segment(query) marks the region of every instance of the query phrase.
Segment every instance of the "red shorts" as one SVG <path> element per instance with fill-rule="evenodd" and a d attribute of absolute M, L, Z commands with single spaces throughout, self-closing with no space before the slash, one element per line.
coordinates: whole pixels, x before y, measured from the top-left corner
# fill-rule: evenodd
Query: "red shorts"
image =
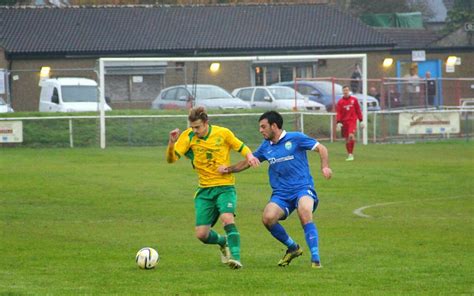
<path fill-rule="evenodd" d="M 343 122 L 343 125 L 341 129 L 342 136 L 345 138 L 348 138 L 349 134 L 355 134 L 357 126 L 357 121 L 346 121 L 348 122 Z"/>

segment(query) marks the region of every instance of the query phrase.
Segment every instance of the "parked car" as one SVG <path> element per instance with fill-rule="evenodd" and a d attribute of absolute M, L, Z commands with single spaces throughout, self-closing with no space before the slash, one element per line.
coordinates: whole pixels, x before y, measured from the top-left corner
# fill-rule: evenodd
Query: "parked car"
<path fill-rule="evenodd" d="M 186 109 L 193 105 L 203 106 L 209 109 L 251 109 L 250 104 L 238 98 L 234 97 L 224 89 L 218 86 L 202 84 L 198 84 L 196 85 L 177 85 L 163 89 L 157 97 L 152 103 L 152 109 Z M 196 95 L 192 95 L 194 86 Z"/>
<path fill-rule="evenodd" d="M 6 103 L 2 97 L 0 97 L 0 113 L 10 113 L 15 111 L 11 108 L 11 106 Z"/>
<path fill-rule="evenodd" d="M 99 111 L 99 99 L 97 85 L 96 81 L 90 79 L 78 77 L 60 77 L 58 78 L 53 78 L 42 81 L 39 84 L 41 88 L 39 104 L 39 112 L 78 112 Z M 105 111 L 110 111 L 111 108 L 107 103 L 103 106 Z"/>
<path fill-rule="evenodd" d="M 307 96 L 310 100 L 318 102 L 326 106 L 326 110 L 333 111 L 333 83 L 326 81 L 307 81 L 303 80 L 301 81 L 297 81 L 297 91 L 301 93 L 302 95 Z M 380 110 L 379 102 L 376 98 L 366 95 L 367 105 L 367 110 L 372 111 L 376 111 Z M 336 103 L 343 96 L 342 87 L 340 84 L 334 83 L 335 97 Z M 294 88 L 296 83 L 293 81 L 288 81 L 284 82 L 273 84 L 276 85 L 286 86 Z M 363 100 L 365 95 L 356 93 L 353 96 L 357 97 L 362 109 Z"/>
<path fill-rule="evenodd" d="M 295 94 L 297 98 L 296 103 L 296 110 L 304 111 L 305 110 L 326 112 L 325 106 L 319 103 L 307 99 L 302 95 L 289 87 L 283 86 L 257 86 L 253 87 L 236 88 L 231 94 L 247 102 L 249 102 L 252 108 L 271 109 L 280 109 L 293 110 L 295 106 Z"/>

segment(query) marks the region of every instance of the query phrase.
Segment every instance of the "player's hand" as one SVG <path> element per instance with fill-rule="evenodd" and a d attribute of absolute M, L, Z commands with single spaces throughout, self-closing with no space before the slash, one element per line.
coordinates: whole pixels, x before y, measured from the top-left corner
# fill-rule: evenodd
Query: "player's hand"
<path fill-rule="evenodd" d="M 176 142 L 180 134 L 180 130 L 177 128 L 169 132 L 169 142 L 173 143 L 177 143 Z"/>
<path fill-rule="evenodd" d="M 361 129 L 364 129 L 365 127 L 365 125 L 362 121 L 359 126 L 360 126 Z"/>
<path fill-rule="evenodd" d="M 341 124 L 340 122 L 336 124 L 336 131 L 339 131 L 337 132 L 341 131 L 342 127 L 342 122 Z"/>
<path fill-rule="evenodd" d="M 260 163 L 259 159 L 255 157 L 252 153 L 250 153 L 246 155 L 247 163 L 252 167 L 257 167 L 261 164 Z"/>
<path fill-rule="evenodd" d="M 218 167 L 218 172 L 221 174 L 228 174 L 229 172 L 229 167 L 224 165 L 222 165 Z"/>
<path fill-rule="evenodd" d="M 326 179 L 330 179 L 332 176 L 332 170 L 328 167 L 323 168 L 321 169 L 322 173 L 325 178 Z"/>

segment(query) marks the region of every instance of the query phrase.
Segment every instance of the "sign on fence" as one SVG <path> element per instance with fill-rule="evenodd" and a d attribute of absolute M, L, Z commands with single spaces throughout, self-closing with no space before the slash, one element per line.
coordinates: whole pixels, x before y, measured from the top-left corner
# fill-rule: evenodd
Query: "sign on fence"
<path fill-rule="evenodd" d="M 22 121 L 6 121 L 4 122 L 0 121 L 0 143 L 19 143 L 23 142 L 23 128 Z"/>
<path fill-rule="evenodd" d="M 408 112 L 399 114 L 399 127 L 398 125 L 399 134 L 445 134 L 460 133 L 460 117 L 458 112 L 442 112 L 438 113 L 432 112 Z"/>

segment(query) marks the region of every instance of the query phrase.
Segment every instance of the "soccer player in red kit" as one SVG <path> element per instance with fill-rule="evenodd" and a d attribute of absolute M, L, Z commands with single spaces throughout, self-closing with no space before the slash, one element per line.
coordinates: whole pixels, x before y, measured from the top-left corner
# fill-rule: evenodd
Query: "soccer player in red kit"
<path fill-rule="evenodd" d="M 362 114 L 358 100 L 356 97 L 350 95 L 350 90 L 349 86 L 343 86 L 343 97 L 337 102 L 336 109 L 336 115 L 337 129 L 342 131 L 342 135 L 346 140 L 346 148 L 348 155 L 346 161 L 350 161 L 354 160 L 353 151 L 355 144 L 355 134 L 357 126 L 357 120 L 361 121 L 360 127 L 364 129 Z"/>

